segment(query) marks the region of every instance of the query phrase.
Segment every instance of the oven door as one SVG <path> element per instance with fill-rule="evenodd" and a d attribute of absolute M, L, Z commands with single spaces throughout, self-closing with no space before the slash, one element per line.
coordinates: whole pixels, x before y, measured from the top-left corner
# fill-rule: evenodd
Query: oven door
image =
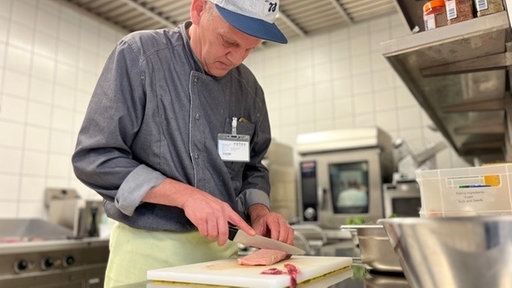
<path fill-rule="evenodd" d="M 417 182 L 403 182 L 405 183 L 389 184 L 383 184 L 384 211 L 386 218 L 393 217 L 419 217 L 419 212 L 421 208 L 421 194 Z"/>

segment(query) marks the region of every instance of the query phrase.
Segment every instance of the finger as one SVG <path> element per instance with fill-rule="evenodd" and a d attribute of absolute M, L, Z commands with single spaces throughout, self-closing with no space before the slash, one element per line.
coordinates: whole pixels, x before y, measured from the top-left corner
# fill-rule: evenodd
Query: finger
<path fill-rule="evenodd" d="M 268 228 L 270 231 L 270 236 L 273 240 L 274 239 L 282 241 L 280 233 L 282 228 L 278 218 L 277 218 L 272 215 L 268 218 L 267 223 Z"/>
<path fill-rule="evenodd" d="M 288 239 L 288 233 L 287 224 L 282 221 L 279 221 L 278 224 L 279 229 L 278 232 L 279 233 L 278 238 L 279 241 L 286 242 Z"/>
<path fill-rule="evenodd" d="M 282 242 L 289 243 L 293 241 L 293 231 L 286 220 L 282 217 L 280 215 L 274 214 L 270 218 L 268 222 L 269 227 L 271 231 L 271 237 L 278 240 Z"/>
<path fill-rule="evenodd" d="M 217 221 L 218 223 L 217 217 L 213 216 L 210 216 L 209 220 L 208 218 L 208 225 L 207 223 L 208 231 L 207 238 L 211 240 L 212 240 L 218 237 L 218 228 Z"/>
<path fill-rule="evenodd" d="M 242 230 L 249 235 L 252 236 L 256 235 L 256 231 L 247 223 L 235 212 L 233 210 L 233 213 L 230 213 L 228 217 L 228 221 L 239 228 L 241 230 Z"/>
<path fill-rule="evenodd" d="M 283 239 L 282 241 L 289 244 L 293 243 L 294 237 L 294 232 L 293 230 L 287 222 L 284 222 L 283 232 Z"/>
<path fill-rule="evenodd" d="M 293 245 L 294 243 L 295 238 L 295 234 L 294 229 L 290 226 L 288 226 L 288 238 L 286 242 L 287 243 Z"/>
<path fill-rule="evenodd" d="M 219 219 L 217 222 L 217 226 L 218 232 L 217 242 L 219 246 L 222 246 L 227 242 L 228 238 L 228 226 L 227 222 L 223 219 Z"/>

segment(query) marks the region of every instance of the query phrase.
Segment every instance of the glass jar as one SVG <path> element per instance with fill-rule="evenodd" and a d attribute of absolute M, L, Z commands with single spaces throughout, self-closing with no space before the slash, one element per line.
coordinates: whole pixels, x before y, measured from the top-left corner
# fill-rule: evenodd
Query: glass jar
<path fill-rule="evenodd" d="M 503 0 L 474 0 L 475 6 L 477 12 L 477 16 L 479 17 L 499 12 L 504 10 Z"/>
<path fill-rule="evenodd" d="M 474 18 L 473 13 L 473 0 L 445 0 L 445 4 L 447 17 L 447 23 L 452 24 L 468 20 Z"/>
<path fill-rule="evenodd" d="M 447 18 L 446 13 L 445 4 L 444 0 L 432 0 L 424 4 L 423 9 L 423 17 L 426 31 L 430 30 L 447 25 Z"/>

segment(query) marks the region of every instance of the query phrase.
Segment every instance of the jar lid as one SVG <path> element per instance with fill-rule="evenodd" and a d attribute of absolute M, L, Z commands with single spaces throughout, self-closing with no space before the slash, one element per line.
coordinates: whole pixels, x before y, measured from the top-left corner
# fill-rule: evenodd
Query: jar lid
<path fill-rule="evenodd" d="M 445 1 L 443 0 L 431 0 L 433 1 L 428 1 L 425 5 L 424 3 L 423 10 L 424 12 L 428 12 L 432 9 L 438 7 L 445 7 Z"/>

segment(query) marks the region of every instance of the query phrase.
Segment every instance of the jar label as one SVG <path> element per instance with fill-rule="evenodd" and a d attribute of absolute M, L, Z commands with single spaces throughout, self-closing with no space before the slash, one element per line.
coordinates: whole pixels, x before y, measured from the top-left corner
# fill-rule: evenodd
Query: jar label
<path fill-rule="evenodd" d="M 450 0 L 445 2 L 446 11 L 448 20 L 453 19 L 457 17 L 457 13 L 456 2 L 455 0 Z"/>
<path fill-rule="evenodd" d="M 475 6 L 477 11 L 480 11 L 488 9 L 488 1 L 486 0 L 475 0 Z"/>
<path fill-rule="evenodd" d="M 436 28 L 436 26 L 435 15 L 426 15 L 425 17 L 424 15 L 425 29 L 426 31 L 431 30 Z"/>

